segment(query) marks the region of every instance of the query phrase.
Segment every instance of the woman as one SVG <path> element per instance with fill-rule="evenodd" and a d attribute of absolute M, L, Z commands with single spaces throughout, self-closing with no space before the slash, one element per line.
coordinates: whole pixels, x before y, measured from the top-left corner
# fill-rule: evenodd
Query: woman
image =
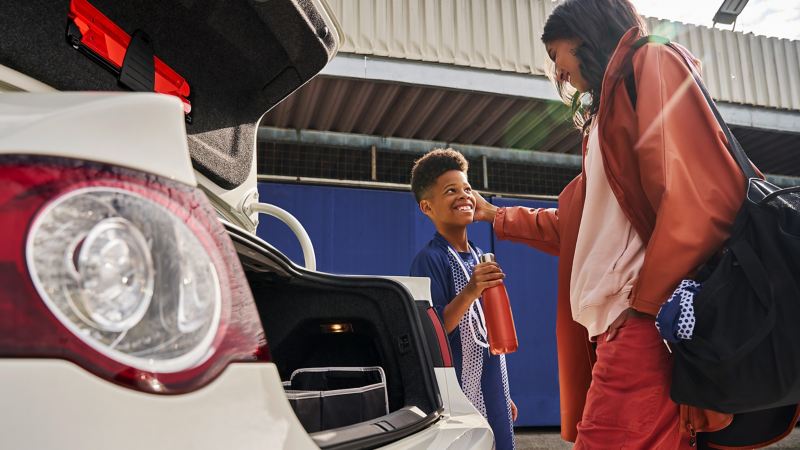
<path fill-rule="evenodd" d="M 542 39 L 555 66 L 555 78 L 560 94 L 576 109 L 574 118 L 583 136 L 584 170 L 559 194 L 558 209 L 497 208 L 480 198 L 474 219 L 492 222 L 497 237 L 525 243 L 560 257 L 557 333 L 563 438 L 577 443 L 574 448 L 678 449 L 694 445 L 696 432 L 720 429 L 730 424 L 731 416 L 675 405 L 669 398 L 671 358 L 654 325 L 654 316 L 682 279 L 689 276 L 718 249 L 726 238 L 744 194 L 744 179 L 725 145 L 725 138 L 682 56 L 664 44 L 648 43 L 634 51 L 633 44 L 647 33 L 643 22 L 629 0 L 566 0 L 547 18 Z"/>

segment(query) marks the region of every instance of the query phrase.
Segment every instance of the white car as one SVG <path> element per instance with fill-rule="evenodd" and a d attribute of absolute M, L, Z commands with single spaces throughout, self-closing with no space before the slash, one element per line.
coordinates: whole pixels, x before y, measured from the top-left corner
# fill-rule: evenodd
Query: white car
<path fill-rule="evenodd" d="M 261 115 L 319 72 L 337 52 L 342 38 L 334 18 L 322 0 L 172 0 L 152 1 L 84 0 L 4 0 L 0 20 L 5 38 L 0 42 L 0 272 L 0 447 L 12 449 L 241 449 L 368 448 L 492 449 L 492 430 L 459 389 L 442 326 L 431 309 L 425 285 L 418 280 L 330 275 L 313 271 L 313 251 L 305 241 L 308 268 L 299 267 L 254 234 L 259 210 L 293 220 L 284 212 L 257 202 L 255 132 Z M 323 387 L 297 387 L 293 375 L 318 371 L 328 374 Z M 372 371 L 375 383 L 353 387 L 349 372 Z M 377 415 L 365 392 L 377 385 Z M 343 409 L 328 399 L 351 394 Z"/>

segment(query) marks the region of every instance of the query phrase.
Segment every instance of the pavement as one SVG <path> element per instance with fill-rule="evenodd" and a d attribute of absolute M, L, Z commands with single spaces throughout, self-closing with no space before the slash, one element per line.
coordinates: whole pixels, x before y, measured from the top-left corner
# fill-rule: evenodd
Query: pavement
<path fill-rule="evenodd" d="M 515 428 L 515 432 L 516 450 L 551 449 L 572 449 L 572 444 L 562 440 L 558 428 L 549 428 L 545 429 L 537 428 Z"/>
<path fill-rule="evenodd" d="M 548 450 L 571 449 L 573 444 L 561 440 L 559 432 L 557 428 L 515 428 L 516 450 Z M 800 429 L 796 428 L 790 435 L 781 441 L 764 449 L 796 449 L 800 450 Z"/>

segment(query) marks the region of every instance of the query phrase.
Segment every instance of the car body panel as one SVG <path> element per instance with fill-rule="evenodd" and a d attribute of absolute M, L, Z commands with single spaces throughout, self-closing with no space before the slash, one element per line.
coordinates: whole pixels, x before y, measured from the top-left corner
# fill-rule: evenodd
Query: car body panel
<path fill-rule="evenodd" d="M 463 392 L 458 381 L 457 375 L 453 367 L 435 367 L 434 369 L 443 405 L 443 411 L 441 420 L 417 434 L 382 448 L 389 449 L 423 448 L 430 449 L 494 449 L 494 437 L 488 422 L 472 404 Z M 396 276 L 383 276 L 402 284 L 406 288 L 415 300 L 422 300 L 432 304 L 430 290 L 430 279 L 426 277 Z"/>
<path fill-rule="evenodd" d="M 258 213 L 250 213 L 246 212 L 249 205 L 258 201 L 256 164 L 255 159 L 251 165 L 250 174 L 242 184 L 230 190 L 225 189 L 215 184 L 199 171 L 194 172 L 199 185 L 207 195 L 217 211 L 228 221 L 236 224 L 251 233 L 255 234 L 258 223 Z"/>
<path fill-rule="evenodd" d="M 181 104 L 178 99 L 167 95 L 144 93 L 70 93 L 39 94 L 5 93 L 0 96 L 0 154 L 22 154 L 64 157 L 117 165 L 157 175 L 192 186 L 197 184 L 188 151 Z M 91 132 L 75 132 L 83 126 Z"/>
<path fill-rule="evenodd" d="M 193 393 L 171 396 L 161 396 L 133 391 L 103 380 L 67 361 L 52 359 L 0 359 L 0 395 L 4 406 L 0 415 L 0 431 L 4 448 L 39 450 L 53 448 L 92 450 L 123 449 L 171 450 L 178 448 L 205 449 L 312 449 L 317 448 L 294 415 L 283 393 L 281 381 L 276 367 L 270 363 L 233 363 L 213 382 Z"/>
<path fill-rule="evenodd" d="M 26 75 L 15 70 L 0 64 L 0 92 L 23 92 L 40 93 L 57 92 L 57 90 L 48 85 Z"/>
<path fill-rule="evenodd" d="M 380 448 L 389 450 L 412 449 L 460 449 L 489 450 L 494 448 L 494 439 L 492 431 L 487 421 L 468 400 L 460 388 L 454 368 L 435 368 L 436 376 L 444 405 L 444 412 L 440 421 L 421 431 L 404 439 Z"/>

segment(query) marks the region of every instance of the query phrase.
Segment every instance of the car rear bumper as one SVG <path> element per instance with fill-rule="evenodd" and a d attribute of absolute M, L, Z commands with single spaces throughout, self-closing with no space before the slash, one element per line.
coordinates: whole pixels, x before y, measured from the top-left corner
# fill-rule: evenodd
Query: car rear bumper
<path fill-rule="evenodd" d="M 195 392 L 179 395 L 156 395 L 137 392 L 103 380 L 68 361 L 53 359 L 1 359 L 0 364 L 0 396 L 3 400 L 0 427 L 4 448 L 45 450 L 50 449 L 170 449 L 180 448 L 203 449 L 313 449 L 318 448 L 299 423 L 286 399 L 277 369 L 272 363 L 233 363 L 212 383 Z M 419 432 L 384 447 L 388 449 L 493 449 L 493 436 L 488 423 L 468 401 L 459 387 L 453 368 L 436 368 L 436 376 L 444 404 L 442 418 Z"/>
<path fill-rule="evenodd" d="M 25 449 L 171 449 L 263 449 L 267 448 L 310 449 L 317 448 L 297 419 L 284 395 L 278 371 L 272 363 L 232 363 L 216 380 L 199 390 L 188 394 L 164 396 L 137 392 L 105 381 L 67 361 L 51 359 L 2 359 L 0 363 L 0 397 L 4 400 L 0 415 L 0 434 L 4 448 Z"/>
<path fill-rule="evenodd" d="M 436 376 L 444 407 L 442 418 L 434 424 L 415 434 L 381 448 L 394 450 L 407 449 L 453 449 L 490 450 L 494 448 L 494 436 L 487 421 L 468 400 L 459 386 L 455 371 L 451 366 L 447 368 L 435 368 Z"/>

